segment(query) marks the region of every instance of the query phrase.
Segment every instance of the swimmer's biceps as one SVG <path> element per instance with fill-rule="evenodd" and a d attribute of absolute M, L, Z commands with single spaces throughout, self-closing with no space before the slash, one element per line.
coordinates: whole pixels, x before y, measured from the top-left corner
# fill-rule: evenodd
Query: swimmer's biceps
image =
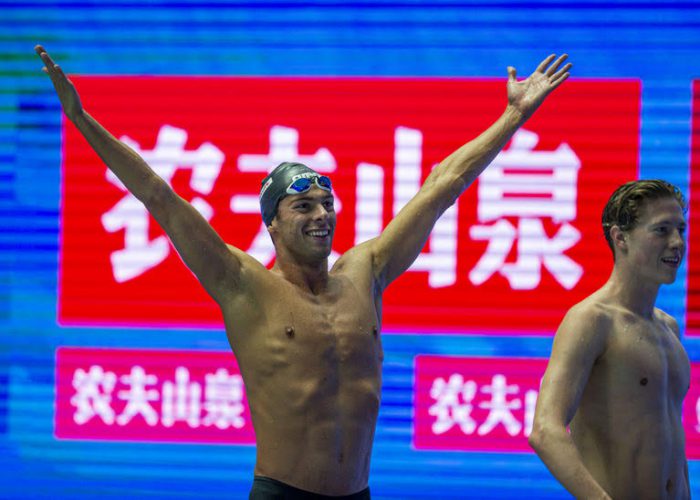
<path fill-rule="evenodd" d="M 164 230 L 183 261 L 211 297 L 218 302 L 225 298 L 224 294 L 238 283 L 241 270 L 241 262 L 240 255 L 233 251 L 231 246 L 226 244 L 220 236 L 209 223 L 194 207 L 172 190 L 168 190 L 164 200 L 158 207 L 147 207 Z"/>
<path fill-rule="evenodd" d="M 238 266 L 229 270 L 229 276 L 235 280 L 235 283 L 229 284 L 244 289 L 249 289 L 254 285 L 269 277 L 270 273 L 269 269 L 255 258 L 234 245 L 228 244 L 228 248 L 233 258 L 235 258 Z"/>
<path fill-rule="evenodd" d="M 333 268 L 334 271 L 346 272 L 350 271 L 351 274 L 367 278 L 374 282 L 374 286 L 381 295 L 381 290 L 378 285 L 377 278 L 374 274 L 373 261 L 373 246 L 377 238 L 376 237 L 357 245 L 348 250 L 337 260 Z"/>
<path fill-rule="evenodd" d="M 439 193 L 435 190 L 429 190 L 424 186 L 401 210 L 389 223 L 379 236 L 369 242 L 372 255 L 372 266 L 376 277 L 382 289 L 386 287 L 410 267 L 419 255 L 425 245 L 436 222 L 446 207 L 439 197 Z"/>
<path fill-rule="evenodd" d="M 597 334 L 592 338 L 587 337 L 587 330 L 595 321 L 588 312 L 583 312 L 576 305 L 568 313 L 556 333 L 549 364 L 544 377 L 537 401 L 532 433 L 528 440 L 547 467 L 561 484 L 576 498 L 610 498 L 587 469 L 569 431 L 568 427 L 579 406 L 582 394 L 590 375 L 591 368 L 598 354 L 601 344 Z"/>
<path fill-rule="evenodd" d="M 586 318 L 583 314 L 570 311 L 560 326 L 555 336 L 549 363 L 543 380 L 540 396 L 551 411 L 557 409 L 556 415 L 567 425 L 573 417 L 580 401 L 581 396 L 588 380 L 594 362 L 602 354 L 604 347 L 604 340 L 597 327 L 591 328 L 590 318 Z"/>

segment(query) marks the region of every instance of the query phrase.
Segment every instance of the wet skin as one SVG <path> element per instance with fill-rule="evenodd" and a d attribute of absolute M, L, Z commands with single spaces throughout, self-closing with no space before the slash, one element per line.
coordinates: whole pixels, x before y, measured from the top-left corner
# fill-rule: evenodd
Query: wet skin
<path fill-rule="evenodd" d="M 637 226 L 630 231 L 612 230 L 616 259 L 612 275 L 604 286 L 569 311 L 556 334 L 549 364 L 543 380 L 530 442 L 550 470 L 571 493 L 582 498 L 646 499 L 684 499 L 690 496 L 682 419 L 683 400 L 689 387 L 690 365 L 675 320 L 654 306 L 660 285 L 674 281 L 685 251 L 685 219 L 682 209 L 673 198 L 646 201 L 642 208 Z M 570 435 L 565 431 L 570 424 Z"/>
<path fill-rule="evenodd" d="M 599 316 L 597 324 L 605 324 L 608 328 L 605 351 L 594 363 L 577 412 L 570 424 L 572 438 L 587 468 L 605 490 L 615 499 L 632 499 L 689 498 L 686 474 L 685 437 L 681 419 L 683 400 L 689 385 L 690 367 L 687 355 L 678 338 L 674 320 L 657 308 L 652 319 L 641 318 L 628 310 L 606 303 L 603 293 L 584 306 Z"/>
<path fill-rule="evenodd" d="M 244 378 L 257 438 L 256 474 L 271 477 L 302 489 L 332 495 L 350 494 L 366 488 L 373 439 L 380 399 L 382 352 L 380 333 L 381 297 L 377 291 L 367 247 L 359 245 L 341 257 L 328 274 L 326 284 L 314 290 L 276 266 L 270 271 L 246 255 L 241 255 L 246 286 L 230 302 L 221 304 L 229 338 Z M 295 262 L 307 262 L 311 266 L 328 255 L 335 223 L 331 196 L 315 187 L 309 194 L 284 198 L 271 230 L 278 252 L 283 255 L 294 253 Z"/>
<path fill-rule="evenodd" d="M 339 495 L 358 491 L 366 487 L 374 432 L 380 399 L 382 351 L 376 302 L 372 300 L 371 280 L 359 270 L 350 273 L 346 262 L 339 262 L 330 273 L 327 289 L 318 295 L 302 290 L 273 273 L 261 273 L 247 300 L 223 309 L 230 341 L 239 363 L 245 382 L 257 438 L 256 474 L 268 476 L 306 490 Z"/>

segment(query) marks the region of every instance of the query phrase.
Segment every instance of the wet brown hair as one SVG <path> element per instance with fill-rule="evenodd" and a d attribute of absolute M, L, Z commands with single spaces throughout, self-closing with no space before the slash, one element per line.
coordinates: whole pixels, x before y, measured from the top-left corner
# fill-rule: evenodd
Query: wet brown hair
<path fill-rule="evenodd" d="M 677 187 L 663 180 L 654 179 L 652 180 L 638 180 L 628 182 L 617 188 L 609 199 L 602 213 L 602 226 L 606 240 L 614 255 L 614 247 L 610 232 L 612 226 L 616 225 L 623 231 L 629 231 L 635 228 L 642 209 L 648 201 L 666 198 L 674 198 L 682 208 L 684 215 L 687 211 L 687 201 L 683 195 Z"/>

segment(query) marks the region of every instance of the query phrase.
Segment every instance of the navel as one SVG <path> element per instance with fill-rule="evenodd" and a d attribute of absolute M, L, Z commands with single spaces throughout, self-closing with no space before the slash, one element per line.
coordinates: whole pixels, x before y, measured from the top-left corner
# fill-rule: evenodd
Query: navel
<path fill-rule="evenodd" d="M 378 330 L 376 325 L 374 325 L 372 331 L 372 335 L 376 338 L 378 334 Z"/>
<path fill-rule="evenodd" d="M 294 338 L 295 332 L 293 327 L 288 326 L 287 328 L 286 326 L 285 332 L 286 336 L 291 339 Z"/>
<path fill-rule="evenodd" d="M 648 383 L 648 379 L 645 377 L 641 379 L 639 383 L 641 384 L 639 385 L 646 386 Z"/>
<path fill-rule="evenodd" d="M 667 492 L 671 492 L 673 489 L 673 483 L 671 479 L 668 479 L 666 485 L 666 490 Z"/>
<path fill-rule="evenodd" d="M 341 451 L 338 456 L 338 462 L 339 464 L 343 463 L 344 459 L 344 455 Z"/>

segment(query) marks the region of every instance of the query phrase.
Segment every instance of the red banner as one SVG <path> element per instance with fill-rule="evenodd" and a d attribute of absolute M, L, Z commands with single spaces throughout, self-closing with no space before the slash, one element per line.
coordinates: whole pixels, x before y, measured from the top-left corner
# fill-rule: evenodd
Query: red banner
<path fill-rule="evenodd" d="M 280 161 L 299 160 L 333 177 L 339 215 L 332 260 L 355 244 L 376 236 L 417 190 L 433 166 L 491 124 L 505 108 L 505 81 L 495 80 L 372 78 L 298 78 L 74 77 L 86 108 L 109 130 L 140 153 L 156 171 L 205 216 L 224 239 L 269 265 L 275 254 L 260 218 L 257 197 L 261 178 Z M 488 332 L 553 332 L 566 310 L 605 282 L 613 263 L 600 229 L 600 214 L 609 195 L 619 184 L 637 177 L 640 89 L 638 81 L 587 80 L 566 82 L 524 126 L 480 178 L 438 222 L 424 250 L 410 270 L 387 289 L 383 310 L 385 331 Z M 143 208 L 106 169 L 71 123 L 65 122 L 59 320 L 62 324 L 203 326 L 222 327 L 218 309 L 181 262 L 160 229 Z"/>
<path fill-rule="evenodd" d="M 700 336 L 700 254 L 700 215 L 700 80 L 694 80 L 693 87 L 691 154 L 691 171 L 689 201 L 689 227 L 687 256 L 688 260 L 687 304 L 686 321 L 686 335 Z"/>
<path fill-rule="evenodd" d="M 55 434 L 57 438 L 126 441 L 184 442 L 254 444 L 255 437 L 241 375 L 233 354 L 229 352 L 170 351 L 79 348 L 58 348 L 56 355 L 56 393 Z"/>

